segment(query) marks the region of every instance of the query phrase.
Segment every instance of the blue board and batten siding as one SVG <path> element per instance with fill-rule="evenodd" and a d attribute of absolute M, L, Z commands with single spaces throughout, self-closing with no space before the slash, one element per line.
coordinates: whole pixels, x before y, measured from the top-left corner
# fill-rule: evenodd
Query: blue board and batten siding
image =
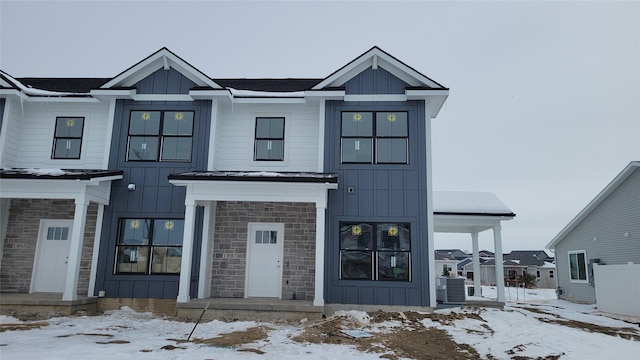
<path fill-rule="evenodd" d="M 325 279 L 325 298 L 328 303 L 389 305 L 430 306 L 428 254 L 427 208 L 426 147 L 425 110 L 423 101 L 389 102 L 357 102 L 327 101 L 325 128 L 325 171 L 338 174 L 340 181 L 339 189 L 329 192 L 326 232 Z M 340 240 L 339 227 L 341 222 L 386 222 L 409 223 L 411 231 L 411 281 L 340 280 Z M 341 114 L 345 111 L 383 111 L 408 112 L 409 164 L 341 164 Z M 365 70 L 345 84 L 346 94 L 403 94 L 407 84 L 383 69 Z"/>
<path fill-rule="evenodd" d="M 96 285 L 96 293 L 103 289 L 108 297 L 125 298 L 129 297 L 142 298 L 161 298 L 176 299 L 178 291 L 179 274 L 166 275 L 115 274 L 116 243 L 118 238 L 119 219 L 132 218 L 184 219 L 185 205 L 185 188 L 172 186 L 168 181 L 168 174 L 206 169 L 210 126 L 211 103 L 207 101 L 167 101 L 139 102 L 119 99 L 116 105 L 109 168 L 123 170 L 123 179 L 114 182 L 112 186 L 110 205 L 105 209 Z M 129 118 L 131 111 L 194 111 L 194 117 L 191 162 L 126 161 L 128 142 Z M 185 94 L 196 85 L 173 69 L 167 71 L 160 69 L 137 84 L 137 92 L 147 94 Z M 202 229 L 202 212 L 199 207 L 197 211 L 192 266 L 191 296 L 195 297 L 197 289 L 200 253 L 195 250 L 200 248 Z M 128 184 L 135 184 L 137 188 L 133 191 L 128 190 Z"/>

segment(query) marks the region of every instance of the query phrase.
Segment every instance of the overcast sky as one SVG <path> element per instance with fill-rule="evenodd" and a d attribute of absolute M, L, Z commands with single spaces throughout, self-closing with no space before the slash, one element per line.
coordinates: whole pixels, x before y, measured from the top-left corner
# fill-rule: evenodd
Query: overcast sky
<path fill-rule="evenodd" d="M 0 68 L 16 77 L 113 77 L 164 45 L 212 78 L 251 77 L 269 78 L 290 77 L 323 78 L 375 45 L 450 89 L 450 97 L 433 125 L 433 174 L 435 190 L 481 191 L 493 192 L 518 215 L 514 220 L 503 223 L 503 249 L 541 249 L 631 161 L 640 159 L 640 2 L 452 2 L 384 2 L 362 1 L 343 2 L 147 1 L 134 2 L 100 1 L 64 2 L 0 1 Z M 435 236 L 437 248 L 472 249 L 469 234 Z M 493 250 L 493 234 L 489 231 L 480 234 L 480 247 Z"/>

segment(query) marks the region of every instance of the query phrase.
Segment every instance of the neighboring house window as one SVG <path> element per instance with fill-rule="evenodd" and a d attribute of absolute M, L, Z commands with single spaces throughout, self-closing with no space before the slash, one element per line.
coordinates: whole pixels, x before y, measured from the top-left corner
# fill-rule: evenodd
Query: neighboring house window
<path fill-rule="evenodd" d="M 452 268 L 450 264 L 443 264 L 443 268 L 442 275 L 447 276 L 451 274 Z"/>
<path fill-rule="evenodd" d="M 587 281 L 587 272 L 586 251 L 573 251 L 568 253 L 569 257 L 570 277 L 571 281 Z"/>
<path fill-rule="evenodd" d="M 411 240 L 409 223 L 340 223 L 340 278 L 350 280 L 407 281 L 411 281 Z"/>
<path fill-rule="evenodd" d="M 555 271 L 551 270 L 549 272 L 549 278 L 554 278 L 554 272 Z"/>
<path fill-rule="evenodd" d="M 408 117 L 407 112 L 343 112 L 341 123 L 341 163 L 388 164 L 408 164 Z"/>
<path fill-rule="evenodd" d="M 129 126 L 127 161 L 168 161 L 191 162 L 194 112 L 184 111 L 131 111 Z"/>
<path fill-rule="evenodd" d="M 84 117 L 57 117 L 55 127 L 54 140 L 52 154 L 52 159 L 80 159 L 84 121 Z"/>
<path fill-rule="evenodd" d="M 536 274 L 537 278 L 540 278 L 541 276 L 541 274 L 539 270 L 537 270 Z"/>
<path fill-rule="evenodd" d="M 254 149 L 254 160 L 259 161 L 280 161 L 284 160 L 284 129 L 285 117 L 257 117 L 256 120 Z"/>
<path fill-rule="evenodd" d="M 508 272 L 508 279 L 511 280 L 515 280 L 517 275 L 517 271 L 513 269 L 509 269 Z"/>
<path fill-rule="evenodd" d="M 176 274 L 180 272 L 184 223 L 183 219 L 121 219 L 119 235 L 116 247 L 116 260 L 115 273 L 143 274 Z"/>

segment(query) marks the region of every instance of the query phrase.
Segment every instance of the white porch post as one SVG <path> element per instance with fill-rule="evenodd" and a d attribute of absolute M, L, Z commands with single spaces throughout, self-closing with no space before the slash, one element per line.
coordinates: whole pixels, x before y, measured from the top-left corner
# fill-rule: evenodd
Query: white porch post
<path fill-rule="evenodd" d="M 473 268 L 474 296 L 481 296 L 481 277 L 480 270 L 479 253 L 478 236 L 478 232 L 471 233 L 473 254 L 472 253 L 473 263 Z"/>
<path fill-rule="evenodd" d="M 193 247 L 193 243 L 195 224 L 195 201 L 187 198 L 185 201 L 185 220 L 183 236 L 183 241 L 181 267 L 179 282 L 179 286 L 177 302 L 185 303 L 189 301 L 190 297 L 189 294 L 190 290 L 191 270 Z"/>
<path fill-rule="evenodd" d="M 105 204 L 98 204 L 98 208 L 95 227 L 95 231 L 91 264 L 89 281 L 88 294 L 89 297 L 93 297 L 95 290 L 95 284 L 97 273 L 97 267 L 101 235 Z"/>
<path fill-rule="evenodd" d="M 84 195 L 75 199 L 75 208 L 69 255 L 67 262 L 67 269 L 66 280 L 62 300 L 65 301 L 72 301 L 77 299 L 77 289 L 79 274 L 81 257 L 85 225 L 88 206 L 88 201 Z"/>
<path fill-rule="evenodd" d="M 211 291 L 211 266 L 213 242 L 213 236 L 211 233 L 211 228 L 215 223 L 215 215 L 216 201 L 207 203 L 204 207 L 204 215 L 202 237 L 202 243 L 201 250 L 198 295 L 199 299 L 210 297 Z"/>
<path fill-rule="evenodd" d="M 316 231 L 315 254 L 315 284 L 313 306 L 324 306 L 324 267 L 325 245 L 325 218 L 326 204 L 322 204 L 316 203 Z"/>
<path fill-rule="evenodd" d="M 504 276 L 503 257 L 502 249 L 501 230 L 501 226 L 499 223 L 493 226 L 494 237 L 495 257 L 495 271 L 496 275 L 497 297 L 497 302 L 505 302 Z"/>

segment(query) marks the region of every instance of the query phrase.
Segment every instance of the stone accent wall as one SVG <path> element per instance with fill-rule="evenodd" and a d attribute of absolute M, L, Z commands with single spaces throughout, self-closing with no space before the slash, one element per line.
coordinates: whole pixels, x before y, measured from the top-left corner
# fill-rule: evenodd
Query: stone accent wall
<path fill-rule="evenodd" d="M 73 200 L 61 199 L 11 199 L 9 209 L 9 216 L 3 252 L 3 257 L 0 264 L 0 292 L 28 293 L 30 288 L 38 237 L 38 233 L 41 219 L 49 219 L 72 220 L 75 212 L 75 205 Z M 97 214 L 97 204 L 91 204 L 88 209 L 81 259 L 78 289 L 78 295 L 87 295 Z"/>
<path fill-rule="evenodd" d="M 297 299 L 313 300 L 314 296 L 315 264 L 315 204 L 309 203 L 276 203 L 254 202 L 217 202 L 212 265 L 212 297 L 235 297 L 240 298 L 244 296 L 245 282 L 248 222 L 285 223 L 283 264 L 282 299 L 291 299 L 295 291 Z"/>

